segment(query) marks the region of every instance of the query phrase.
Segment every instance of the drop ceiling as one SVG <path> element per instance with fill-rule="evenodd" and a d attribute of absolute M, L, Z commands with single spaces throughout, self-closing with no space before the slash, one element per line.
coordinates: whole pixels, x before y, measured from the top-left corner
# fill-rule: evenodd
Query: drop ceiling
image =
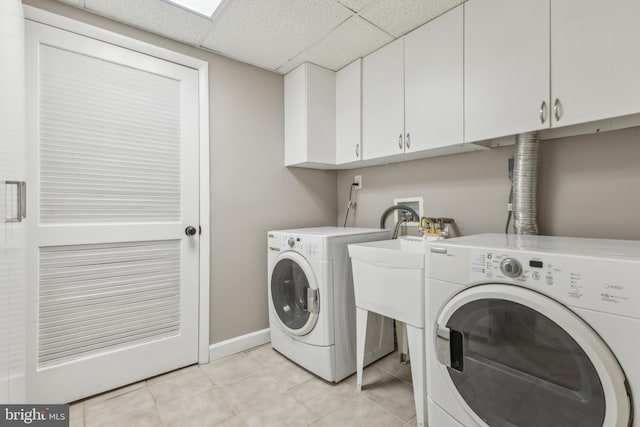
<path fill-rule="evenodd" d="M 129 25 L 285 75 L 303 62 L 310 62 L 336 71 L 358 58 L 366 55 L 462 3 L 465 0 L 224 0 L 219 8 L 210 19 L 161 0 L 58 0 Z"/>

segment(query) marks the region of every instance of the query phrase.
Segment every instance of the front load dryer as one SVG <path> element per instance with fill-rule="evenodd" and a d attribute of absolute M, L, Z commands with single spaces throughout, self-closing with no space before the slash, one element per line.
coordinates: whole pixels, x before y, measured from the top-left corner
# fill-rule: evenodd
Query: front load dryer
<path fill-rule="evenodd" d="M 426 294 L 426 316 L 428 423 L 435 427 L 512 427 L 617 427 L 640 426 L 632 414 L 639 404 L 640 374 L 640 242 L 496 234 L 487 234 L 453 239 L 432 244 L 428 255 L 429 269 Z"/>
<path fill-rule="evenodd" d="M 270 335 L 273 348 L 294 362 L 328 381 L 337 382 L 356 372 L 356 318 L 351 263 L 347 250 L 347 244 L 389 239 L 391 230 L 333 227 L 312 228 L 272 231 L 268 232 L 268 287 Z M 394 347 L 393 321 L 378 315 L 373 321 L 375 325 L 368 335 L 368 345 L 367 364 L 393 351 Z"/>

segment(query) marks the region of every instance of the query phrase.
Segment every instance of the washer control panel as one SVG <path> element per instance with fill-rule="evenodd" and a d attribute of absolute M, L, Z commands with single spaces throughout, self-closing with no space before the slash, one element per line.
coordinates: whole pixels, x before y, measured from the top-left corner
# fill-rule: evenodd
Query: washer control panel
<path fill-rule="evenodd" d="M 606 259 L 513 251 L 508 253 L 498 250 L 470 249 L 469 266 L 469 283 L 512 283 L 534 289 L 568 305 L 628 316 L 640 319 L 640 311 L 636 308 L 640 300 L 640 262 L 626 260 Z"/>
<path fill-rule="evenodd" d="M 509 258 L 504 258 L 500 264 L 500 269 L 503 274 L 508 277 L 518 277 L 522 272 L 522 267 L 519 261 L 515 258 L 507 257 Z"/>
<path fill-rule="evenodd" d="M 291 250 L 298 252 L 306 257 L 310 259 L 321 259 L 323 255 L 322 251 L 323 247 L 321 239 L 315 236 L 308 236 L 296 234 L 289 234 L 283 233 L 281 237 L 280 251 Z"/>

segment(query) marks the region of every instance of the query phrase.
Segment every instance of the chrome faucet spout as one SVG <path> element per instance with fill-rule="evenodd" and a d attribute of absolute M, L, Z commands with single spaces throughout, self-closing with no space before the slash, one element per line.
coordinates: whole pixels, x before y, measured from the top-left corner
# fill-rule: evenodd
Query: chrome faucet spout
<path fill-rule="evenodd" d="M 409 221 L 407 217 L 403 215 L 397 222 L 395 226 L 394 231 L 391 238 L 393 239 L 397 239 L 399 232 L 401 224 Z"/>

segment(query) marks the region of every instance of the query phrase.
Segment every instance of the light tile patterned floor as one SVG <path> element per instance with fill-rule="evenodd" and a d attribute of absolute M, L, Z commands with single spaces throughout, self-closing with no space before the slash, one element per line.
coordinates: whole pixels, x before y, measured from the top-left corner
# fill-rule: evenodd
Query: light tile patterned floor
<path fill-rule="evenodd" d="M 362 393 L 356 392 L 355 374 L 338 384 L 328 383 L 309 373 L 276 352 L 269 344 L 200 366 L 192 366 L 71 404 L 71 427 L 137 426 L 144 427 L 307 427 L 361 426 L 372 427 L 416 426 L 415 412 L 409 365 L 400 365 L 397 353 L 391 354 L 365 369 Z"/>

